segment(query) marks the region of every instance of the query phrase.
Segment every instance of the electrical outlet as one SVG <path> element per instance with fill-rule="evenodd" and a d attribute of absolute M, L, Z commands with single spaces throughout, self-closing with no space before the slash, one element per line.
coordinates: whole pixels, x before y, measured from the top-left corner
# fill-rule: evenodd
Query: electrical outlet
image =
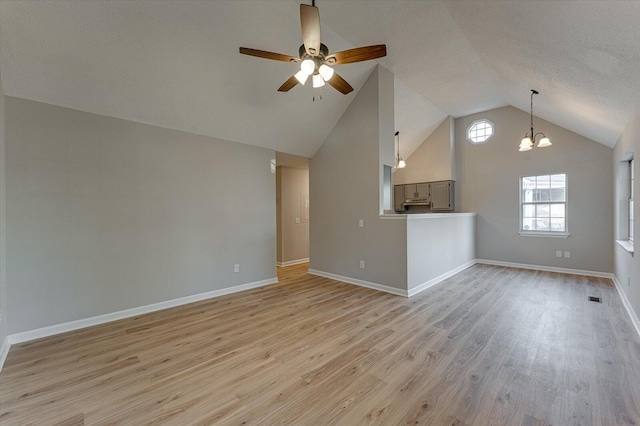
<path fill-rule="evenodd" d="M 564 258 L 568 258 L 566 259 L 570 258 L 570 251 L 564 251 Z"/>
<path fill-rule="evenodd" d="M 562 256 L 562 251 L 556 251 L 556 256 L 557 258 L 561 258 Z"/>
<path fill-rule="evenodd" d="M 363 269 L 365 268 L 365 264 L 363 260 L 361 260 L 360 263 L 360 268 Z"/>
<path fill-rule="evenodd" d="M 234 267 L 234 272 L 237 273 L 238 273 L 240 269 L 240 265 L 239 264 L 235 264 Z"/>
<path fill-rule="evenodd" d="M 359 227 L 362 227 L 360 228 L 364 227 L 364 221 L 365 220 L 361 219 L 359 221 Z"/>

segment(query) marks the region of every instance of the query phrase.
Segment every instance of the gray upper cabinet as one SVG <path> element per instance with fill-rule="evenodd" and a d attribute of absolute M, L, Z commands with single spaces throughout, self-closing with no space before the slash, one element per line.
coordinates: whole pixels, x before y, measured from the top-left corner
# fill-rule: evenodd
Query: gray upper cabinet
<path fill-rule="evenodd" d="M 441 181 L 437 182 L 431 182 L 431 211 L 454 211 L 454 202 L 455 198 L 454 193 L 454 181 Z"/>
<path fill-rule="evenodd" d="M 454 211 L 454 191 L 455 181 L 449 181 L 425 182 L 409 184 L 394 185 L 394 211 L 399 212 L 406 211 L 407 206 L 430 206 L 430 210 L 434 212 Z"/>
<path fill-rule="evenodd" d="M 395 185 L 394 188 L 394 209 L 396 212 L 400 212 L 405 210 L 404 204 L 405 200 L 404 191 L 404 185 Z"/>
<path fill-rule="evenodd" d="M 416 197 L 419 198 L 429 198 L 430 196 L 430 184 L 428 183 L 419 183 L 415 185 L 416 187 Z"/>
<path fill-rule="evenodd" d="M 417 193 L 416 184 L 405 184 L 404 187 L 404 197 L 407 199 L 411 198 L 415 198 L 417 197 Z"/>
<path fill-rule="evenodd" d="M 418 198 L 429 198 L 430 192 L 429 183 L 418 183 L 414 184 L 407 184 L 403 185 L 404 187 L 404 195 L 405 199 Z"/>

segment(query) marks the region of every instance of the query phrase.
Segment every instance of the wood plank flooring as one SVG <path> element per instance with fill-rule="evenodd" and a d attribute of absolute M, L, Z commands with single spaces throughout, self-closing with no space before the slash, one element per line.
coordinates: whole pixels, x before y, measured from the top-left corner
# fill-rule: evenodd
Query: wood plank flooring
<path fill-rule="evenodd" d="M 0 425 L 207 424 L 243 424 L 356 425 L 361 424 L 492 425 L 640 425 L 640 341 L 609 279 L 477 265 L 410 299 L 370 290 L 307 274 L 307 264 L 280 269 L 280 284 L 209 300 L 13 346 L 0 375 Z M 601 296 L 604 303 L 588 302 L 588 295 Z"/>

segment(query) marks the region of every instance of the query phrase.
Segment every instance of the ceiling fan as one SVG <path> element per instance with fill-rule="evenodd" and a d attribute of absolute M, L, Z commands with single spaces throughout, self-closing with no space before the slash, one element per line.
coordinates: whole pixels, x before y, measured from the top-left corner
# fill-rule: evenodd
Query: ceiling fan
<path fill-rule="evenodd" d="M 300 17 L 303 43 L 299 49 L 299 57 L 292 56 L 254 49 L 242 47 L 238 50 L 242 54 L 263 58 L 287 62 L 300 63 L 300 70 L 286 81 L 277 91 L 287 92 L 299 83 L 304 85 L 310 75 L 314 88 L 323 87 L 325 82 L 344 94 L 350 93 L 353 89 L 339 74 L 335 73 L 331 65 L 339 65 L 364 61 L 386 56 L 386 44 L 376 45 L 351 49 L 330 54 L 327 46 L 321 43 L 321 32 L 319 11 L 315 4 L 315 0 L 312 0 L 312 5 L 300 4 Z"/>

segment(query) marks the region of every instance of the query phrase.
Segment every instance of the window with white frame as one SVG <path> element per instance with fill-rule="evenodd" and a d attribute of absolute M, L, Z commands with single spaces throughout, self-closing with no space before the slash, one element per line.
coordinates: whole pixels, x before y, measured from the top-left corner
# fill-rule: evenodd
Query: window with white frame
<path fill-rule="evenodd" d="M 476 120 L 471 123 L 467 129 L 467 140 L 474 144 L 484 143 L 493 136 L 494 132 L 494 124 L 490 121 L 486 119 L 482 119 L 480 120 Z"/>
<path fill-rule="evenodd" d="M 616 204 L 620 206 L 617 212 L 619 221 L 619 226 L 616 230 L 616 243 L 629 253 L 634 253 L 634 185 L 634 158 L 633 153 L 626 153 L 620 161 L 618 172 L 619 177 L 616 182 L 616 193 L 617 200 Z"/>
<path fill-rule="evenodd" d="M 629 183 L 628 206 L 628 240 L 633 243 L 634 239 L 634 176 L 634 159 L 630 159 L 628 163 L 629 163 Z"/>
<path fill-rule="evenodd" d="M 521 177 L 520 182 L 520 232 L 524 234 L 567 235 L 567 174 L 553 174 L 548 175 Z"/>

